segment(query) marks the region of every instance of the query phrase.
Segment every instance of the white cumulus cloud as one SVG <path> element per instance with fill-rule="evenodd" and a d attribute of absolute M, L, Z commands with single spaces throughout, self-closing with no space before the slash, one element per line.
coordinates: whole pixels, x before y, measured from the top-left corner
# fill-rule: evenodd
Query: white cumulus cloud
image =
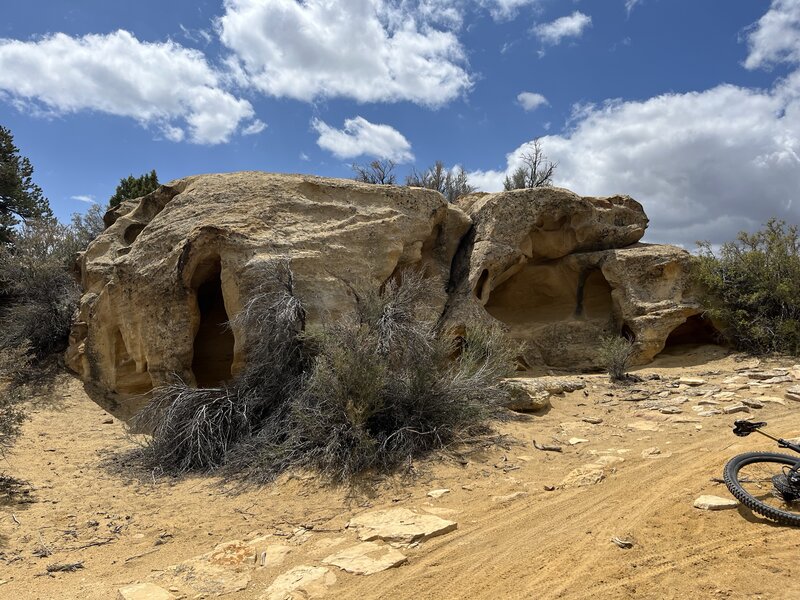
<path fill-rule="evenodd" d="M 533 29 L 534 32 L 544 44 L 553 45 L 558 45 L 564 38 L 573 37 L 580 37 L 586 28 L 591 26 L 592 21 L 591 17 L 578 11 L 574 11 L 571 15 L 562 17 L 550 22 L 536 25 Z"/>
<path fill-rule="evenodd" d="M 94 196 L 92 195 L 86 195 L 80 194 L 82 195 L 74 195 L 70 197 L 70 199 L 87 203 L 93 204 L 95 203 Z"/>
<path fill-rule="evenodd" d="M 379 0 L 344 0 L 337 2 L 326 0 L 224 0 L 225 13 L 218 20 L 217 27 L 222 43 L 233 52 L 233 58 L 240 66 L 240 72 L 253 87 L 268 95 L 311 101 L 319 98 L 338 97 L 351 98 L 361 102 L 409 101 L 423 105 L 440 106 L 464 93 L 472 84 L 462 46 L 454 32 L 441 29 L 402 3 Z M 458 12 L 452 12 L 449 20 L 458 20 Z"/>
<path fill-rule="evenodd" d="M 262 132 L 267 128 L 267 124 L 262 121 L 256 118 L 253 122 L 242 130 L 242 135 L 254 135 Z"/>
<path fill-rule="evenodd" d="M 753 25 L 747 36 L 749 52 L 744 64 L 747 69 L 754 69 L 782 62 L 796 63 L 800 62 L 800 0 L 773 0 L 769 10 L 758 22 Z"/>
<path fill-rule="evenodd" d="M 58 33 L 33 41 L 0 39 L 0 94 L 17 106 L 58 114 L 92 110 L 135 119 L 145 126 L 155 126 L 168 140 L 179 141 L 186 137 L 194 143 L 215 144 L 228 141 L 243 122 L 252 119 L 254 112 L 250 103 L 233 95 L 222 87 L 222 76 L 209 65 L 203 54 L 170 41 L 162 43 L 142 43 L 129 32 L 121 30 L 105 35 L 92 34 L 79 37 Z"/>
<path fill-rule="evenodd" d="M 532 92 L 522 92 L 517 95 L 517 102 L 527 111 L 531 111 L 541 106 L 549 105 L 549 103 L 545 97 L 541 94 Z"/>
<path fill-rule="evenodd" d="M 662 95 L 643 101 L 609 101 L 601 105 L 576 107 L 572 129 L 563 134 L 547 136 L 540 139 L 547 156 L 558 163 L 554 183 L 585 195 L 629 194 L 642 202 L 651 220 L 648 240 L 693 245 L 696 240 L 707 239 L 715 243 L 733 239 L 739 230 L 755 230 L 771 216 L 798 222 L 800 207 L 800 73 L 766 91 L 723 85 L 701 92 Z M 520 164 L 520 155 L 530 148 L 529 142 L 509 153 L 505 170 L 472 172 L 469 178 L 487 190 L 501 189 L 503 177 Z"/>
<path fill-rule="evenodd" d="M 360 116 L 350 119 L 346 119 L 342 129 L 337 129 L 316 118 L 312 122 L 312 126 L 319 135 L 317 142 L 319 147 L 329 151 L 337 157 L 344 159 L 354 158 L 363 155 L 372 158 L 390 159 L 396 162 L 400 163 L 413 161 L 414 157 L 411 151 L 411 145 L 401 133 L 389 125 L 372 123 Z"/>

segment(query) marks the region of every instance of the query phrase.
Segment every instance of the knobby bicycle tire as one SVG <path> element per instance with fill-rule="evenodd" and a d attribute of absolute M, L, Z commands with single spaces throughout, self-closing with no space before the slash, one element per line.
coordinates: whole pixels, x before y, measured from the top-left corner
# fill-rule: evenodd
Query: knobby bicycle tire
<path fill-rule="evenodd" d="M 785 511 L 769 505 L 756 498 L 744 489 L 739 479 L 739 473 L 743 467 L 757 463 L 770 463 L 775 465 L 792 466 L 799 461 L 800 457 L 777 453 L 761 452 L 750 452 L 735 456 L 724 467 L 724 480 L 728 489 L 736 499 L 756 513 L 782 524 L 800 526 L 800 512 L 796 513 Z M 770 481 L 768 486 L 773 486 Z"/>

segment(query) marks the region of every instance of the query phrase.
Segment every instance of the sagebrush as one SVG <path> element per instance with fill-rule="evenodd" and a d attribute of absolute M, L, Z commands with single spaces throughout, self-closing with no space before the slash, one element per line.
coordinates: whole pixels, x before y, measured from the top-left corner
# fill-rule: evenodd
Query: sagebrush
<path fill-rule="evenodd" d="M 600 360 L 605 367 L 611 381 L 620 381 L 625 379 L 635 347 L 632 341 L 623 336 L 606 336 L 601 338 L 598 350 L 598 355 Z"/>
<path fill-rule="evenodd" d="M 263 483 L 290 468 L 310 468 L 335 481 L 350 481 L 366 471 L 389 472 L 430 451 L 487 431 L 487 420 L 498 415 L 508 393 L 501 385 L 502 378 L 511 374 L 519 351 L 498 329 L 474 327 L 461 337 L 436 330 L 435 324 L 424 317 L 431 284 L 420 273 L 407 272 L 388 282 L 382 292 L 360 294 L 357 314 L 313 329 L 306 327 L 305 311 L 293 292 L 291 270 L 285 264 L 274 271 L 270 290 L 257 294 L 236 321 L 253 333 L 246 369 L 225 389 L 195 390 L 182 386 L 161 389 L 144 413 L 155 432 L 147 451 L 153 465 L 175 472 L 224 467 L 229 474 Z M 209 439 L 207 432 L 216 426 L 218 439 Z"/>
<path fill-rule="evenodd" d="M 725 243 L 716 252 L 708 242 L 699 242 L 699 253 L 693 263 L 693 276 L 699 287 L 704 305 L 712 319 L 723 328 L 723 334 L 740 350 L 757 353 L 779 352 L 800 355 L 800 239 L 797 226 L 789 226 L 785 222 L 772 219 L 761 230 L 753 234 L 741 232 L 736 241 Z"/>

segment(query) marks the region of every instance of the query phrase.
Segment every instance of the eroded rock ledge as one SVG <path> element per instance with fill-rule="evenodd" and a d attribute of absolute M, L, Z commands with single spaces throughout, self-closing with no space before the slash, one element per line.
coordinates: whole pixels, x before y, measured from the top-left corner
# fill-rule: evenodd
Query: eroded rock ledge
<path fill-rule="evenodd" d="M 423 268 L 439 290 L 430 314 L 457 328 L 496 319 L 529 345 L 522 362 L 579 368 L 597 367 L 596 349 L 599 335 L 624 331 L 636 339 L 639 362 L 650 361 L 674 334 L 691 340 L 705 325 L 690 320 L 702 310 L 690 296 L 686 276 L 689 254 L 675 247 L 638 244 L 648 223 L 641 205 L 629 197 L 585 198 L 563 189 L 552 188 L 472 195 L 450 206 L 438 192 L 416 188 L 372 185 L 310 176 L 245 172 L 190 177 L 170 182 L 144 198 L 127 201 L 106 215 L 107 229 L 89 247 L 79 262 L 84 293 L 67 352 L 68 364 L 86 380 L 122 397 L 145 392 L 175 375 L 194 385 L 211 386 L 231 378 L 244 364 L 247 332 L 225 325 L 264 281 L 267 264 L 276 259 L 290 258 L 298 294 L 309 310 L 309 320 L 320 322 L 353 312 L 358 301 L 353 290 L 379 287 L 403 267 Z"/>

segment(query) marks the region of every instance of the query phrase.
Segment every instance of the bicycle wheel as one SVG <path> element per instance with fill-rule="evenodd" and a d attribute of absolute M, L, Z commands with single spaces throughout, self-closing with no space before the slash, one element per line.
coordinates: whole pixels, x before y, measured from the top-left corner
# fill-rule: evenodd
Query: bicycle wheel
<path fill-rule="evenodd" d="M 783 524 L 800 526 L 800 487 L 790 485 L 784 475 L 789 468 L 797 464 L 800 458 L 778 453 L 752 452 L 735 456 L 724 467 L 724 480 L 729 491 L 743 504 L 756 513 Z"/>

